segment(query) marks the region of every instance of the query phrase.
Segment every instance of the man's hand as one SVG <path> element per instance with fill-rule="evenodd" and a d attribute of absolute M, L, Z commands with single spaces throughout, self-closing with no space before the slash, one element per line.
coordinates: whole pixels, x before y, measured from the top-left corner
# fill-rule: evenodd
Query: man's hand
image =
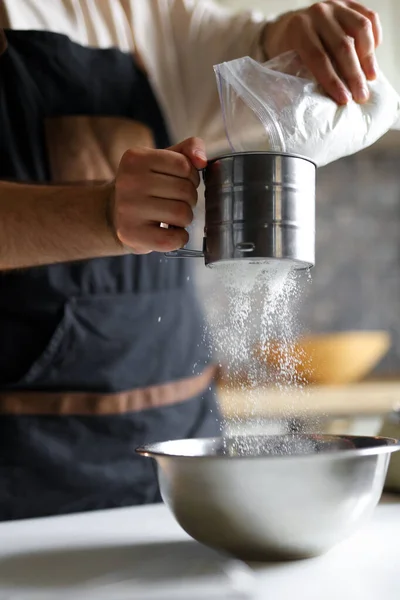
<path fill-rule="evenodd" d="M 198 170 L 204 168 L 207 163 L 204 143 L 200 139 L 190 138 L 166 150 L 156 150 L 144 148 L 129 149 L 122 157 L 116 178 L 111 219 L 117 236 L 121 243 L 135 254 L 144 254 L 154 251 L 165 252 L 175 250 L 185 245 L 189 239 L 185 229 L 192 221 L 194 208 L 197 202 L 197 188 L 200 182 Z M 161 223 L 173 226 L 169 228 L 160 227 Z"/>
<path fill-rule="evenodd" d="M 289 50 L 295 50 L 323 88 L 338 104 L 345 104 L 350 100 L 349 89 L 355 101 L 362 103 L 367 101 L 369 96 L 366 80 L 376 79 L 377 69 L 374 49 L 382 42 L 382 31 L 379 17 L 376 13 L 368 9 L 361 3 L 350 0 L 329 0 L 324 2 L 319 2 L 307 8 L 282 15 L 275 21 L 268 24 L 265 31 L 264 47 L 269 58 L 273 58 Z"/>
<path fill-rule="evenodd" d="M 167 150 L 152 150 L 145 148 L 137 148 L 127 151 L 121 160 L 115 181 L 104 184 L 70 185 L 33 185 L 0 181 L 0 270 L 5 270 L 61 262 L 120 255 L 127 251 L 143 254 L 153 251 L 167 251 L 179 249 L 187 242 L 188 235 L 184 228 L 190 224 L 197 199 L 197 189 L 200 179 L 198 171 L 207 165 L 203 141 L 191 138 Z M 170 229 L 160 227 L 160 223 L 171 225 Z"/>

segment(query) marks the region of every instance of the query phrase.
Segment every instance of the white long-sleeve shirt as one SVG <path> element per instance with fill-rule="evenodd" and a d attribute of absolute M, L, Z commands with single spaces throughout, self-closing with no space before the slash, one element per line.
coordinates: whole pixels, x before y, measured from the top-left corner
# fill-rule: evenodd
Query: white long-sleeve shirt
<path fill-rule="evenodd" d="M 0 0 L 0 26 L 16 29 L 43 29 L 65 34 L 80 44 L 99 47 L 117 47 L 123 50 L 135 52 L 141 57 L 166 118 L 173 141 L 178 141 L 193 135 L 201 137 L 206 141 L 208 153 L 212 154 L 225 148 L 227 143 L 223 123 L 213 65 L 246 55 L 259 59 L 263 57 L 260 41 L 265 19 L 257 13 L 234 13 L 208 0 Z"/>

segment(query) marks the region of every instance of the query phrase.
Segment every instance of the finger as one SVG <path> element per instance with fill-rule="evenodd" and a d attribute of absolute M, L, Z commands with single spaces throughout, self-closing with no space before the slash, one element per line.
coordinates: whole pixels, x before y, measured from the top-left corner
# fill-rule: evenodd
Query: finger
<path fill-rule="evenodd" d="M 176 145 L 171 147 L 170 150 L 180 153 L 187 157 L 191 162 L 195 168 L 200 170 L 206 167 L 207 163 L 207 160 L 205 148 L 205 143 L 199 138 L 191 137 Z"/>
<path fill-rule="evenodd" d="M 156 224 L 150 224 L 133 230 L 124 234 L 124 239 L 120 238 L 124 245 L 132 248 L 134 252 L 142 254 L 152 251 L 163 252 L 169 252 L 183 247 L 189 242 L 189 235 L 185 229 L 181 228 L 163 228 Z M 134 245 L 130 246 L 130 240 L 135 240 Z"/>
<path fill-rule="evenodd" d="M 353 41 L 345 32 L 335 20 L 324 21 L 322 18 L 317 24 L 317 30 L 323 43 L 333 58 L 338 71 L 348 86 L 356 102 L 366 102 L 369 97 L 369 92 L 366 81 L 355 46 Z"/>
<path fill-rule="evenodd" d="M 351 0 L 347 3 L 349 7 L 363 15 L 369 19 L 372 25 L 373 32 L 375 45 L 375 48 L 381 44 L 383 40 L 383 33 L 381 21 L 378 13 L 368 8 L 364 5 Z"/>
<path fill-rule="evenodd" d="M 367 17 L 360 13 L 347 7 L 338 6 L 335 11 L 335 15 L 338 23 L 346 34 L 354 39 L 355 49 L 358 58 L 357 63 L 359 63 L 365 75 L 368 79 L 375 79 L 377 75 L 377 66 L 375 56 L 375 40 L 371 21 Z M 354 58 L 349 56 L 352 68 L 355 74 Z M 346 50 L 344 41 L 342 50 Z"/>
<path fill-rule="evenodd" d="M 297 32 L 296 49 L 304 63 L 309 69 L 318 82 L 331 97 L 339 104 L 347 104 L 351 97 L 348 91 L 336 72 L 330 59 L 325 49 L 308 16 L 303 13 L 300 13 L 293 18 L 295 28 L 293 33 Z"/>
<path fill-rule="evenodd" d="M 149 196 L 166 199 L 179 200 L 185 203 L 192 207 L 195 207 L 197 203 L 197 189 L 191 180 L 158 173 L 152 174 L 147 187 L 147 192 Z"/>
<path fill-rule="evenodd" d="M 148 172 L 159 173 L 184 178 L 190 179 L 195 187 L 198 187 L 200 180 L 198 171 L 191 163 L 189 159 L 182 154 L 169 150 L 157 150 L 145 148 L 133 148 L 126 151 L 121 159 L 120 170 L 133 174 Z"/>
<path fill-rule="evenodd" d="M 149 221 L 157 224 L 164 223 L 173 226 L 185 228 L 189 226 L 193 220 L 193 210 L 187 203 L 177 200 L 164 199 L 151 197 L 144 203 L 135 207 L 135 218 L 138 218 L 144 221 Z"/>
<path fill-rule="evenodd" d="M 191 163 L 190 159 L 183 154 L 170 149 L 158 151 L 157 156 L 154 157 L 151 170 L 155 173 L 159 173 L 187 179 L 191 181 L 193 185 L 197 188 L 200 182 L 200 177 L 197 168 Z"/>

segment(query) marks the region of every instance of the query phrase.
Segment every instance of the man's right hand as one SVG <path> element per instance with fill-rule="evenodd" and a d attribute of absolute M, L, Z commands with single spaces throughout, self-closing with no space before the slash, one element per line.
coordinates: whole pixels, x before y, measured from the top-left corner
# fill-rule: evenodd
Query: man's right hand
<path fill-rule="evenodd" d="M 189 226 L 193 219 L 193 209 L 197 202 L 197 188 L 200 182 L 199 171 L 207 165 L 204 142 L 197 138 L 190 138 L 166 150 L 157 150 L 145 148 L 137 148 L 129 150 L 123 155 L 116 175 L 111 211 L 111 219 L 115 234 L 126 249 L 134 254 L 146 254 L 153 251 L 166 252 L 183 247 L 188 241 L 188 234 L 185 228 Z M 170 225 L 170 228 L 160 227 L 161 223 Z"/>
<path fill-rule="evenodd" d="M 188 235 L 185 228 L 191 223 L 200 179 L 198 171 L 207 165 L 203 141 L 191 138 L 166 150 L 156 150 L 137 148 L 127 151 L 122 158 L 114 182 L 105 184 L 34 185 L 0 181 L 0 271 L 54 263 L 120 255 L 127 252 L 145 254 L 153 251 L 166 252 L 178 249 L 187 243 Z M 168 224 L 172 228 L 161 228 L 160 223 Z"/>

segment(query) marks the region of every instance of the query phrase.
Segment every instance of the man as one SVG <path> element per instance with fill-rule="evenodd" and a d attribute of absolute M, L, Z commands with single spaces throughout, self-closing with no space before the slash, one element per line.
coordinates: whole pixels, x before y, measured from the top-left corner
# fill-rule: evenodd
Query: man
<path fill-rule="evenodd" d="M 375 49 L 381 38 L 379 18 L 356 1 L 324 2 L 268 22 L 252 14 L 233 15 L 209 2 L 175 0 L 0 0 L 2 35 L 0 69 L 0 266 L 2 270 L 0 293 L 0 435 L 3 443 L 0 461 L 0 519 L 10 519 L 151 502 L 160 499 L 153 465 L 135 455 L 136 446 L 161 439 L 216 435 L 219 430 L 212 382 L 213 370 L 204 337 L 203 324 L 186 261 L 167 259 L 159 253 L 184 246 L 197 198 L 198 171 L 206 165 L 206 151 L 213 154 L 226 145 L 212 65 L 247 54 L 262 61 L 294 48 L 334 100 L 345 104 L 351 95 L 360 103 L 367 99 L 365 80 L 375 78 Z M 160 222 L 175 226 L 161 229 Z"/>

